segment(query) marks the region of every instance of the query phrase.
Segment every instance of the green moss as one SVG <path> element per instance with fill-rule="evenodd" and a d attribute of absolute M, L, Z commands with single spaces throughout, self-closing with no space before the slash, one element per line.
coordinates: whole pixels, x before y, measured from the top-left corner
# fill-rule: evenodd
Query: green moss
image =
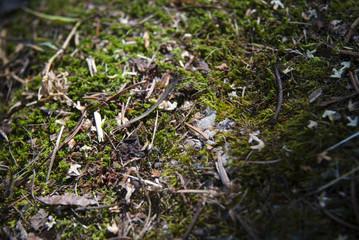
<path fill-rule="evenodd" d="M 55 60 L 52 67 L 54 71 L 68 71 L 70 86 L 66 95 L 74 101 L 89 106 L 86 118 L 93 120 L 93 111 L 99 111 L 106 120 L 103 127 L 108 136 L 103 143 L 98 143 L 96 134 L 81 127 L 75 137 L 75 151 L 85 145 L 94 147 L 92 151 L 78 161 L 83 166 L 89 163 L 88 170 L 78 179 L 77 192 L 88 192 L 88 186 L 104 181 L 93 191 L 106 193 L 100 204 L 111 204 L 122 200 L 127 192 L 114 186 L 107 187 L 107 177 L 119 178 L 132 166 L 142 178 L 153 181 L 150 171 L 158 170 L 162 173 L 158 180 L 169 188 L 158 192 L 143 188 L 136 189 L 126 210 L 128 217 L 136 216 L 140 221 L 133 221 L 129 236 L 136 236 L 143 227 L 149 207 L 144 194 L 148 195 L 152 203 L 152 215 L 157 213 L 158 219 L 146 235 L 147 239 L 182 237 L 193 218 L 196 202 L 206 199 L 207 203 L 196 223 L 195 229 L 205 229 L 213 239 L 232 235 L 238 238 L 246 238 L 248 233 L 233 220 L 237 214 L 268 238 L 279 239 L 298 238 L 311 239 L 323 233 L 332 236 L 342 231 L 316 207 L 318 195 L 300 200 L 308 191 L 314 190 L 353 168 L 356 162 L 353 153 L 356 141 L 330 152 L 331 161 L 316 161 L 317 154 L 357 131 L 347 127 L 345 117 L 355 113 L 346 110 L 346 104 L 340 102 L 329 107 L 341 113 L 342 120 L 329 121 L 321 116 L 324 110 L 317 105 L 336 96 L 346 96 L 353 92 L 348 87 L 348 72 L 339 80 L 330 78 L 333 67 L 340 68 L 340 61 L 352 61 L 351 71 L 358 66 L 350 57 L 334 55 L 345 46 L 357 51 L 354 41 L 344 44 L 343 39 L 332 34 L 327 25 L 336 18 L 350 25 L 357 17 L 349 10 L 359 7 L 355 1 L 331 1 L 326 9 L 312 3 L 303 1 L 284 1 L 285 8 L 274 10 L 272 4 L 258 1 L 229 1 L 221 3 L 198 1 L 202 5 L 221 6 L 220 8 L 190 7 L 178 11 L 173 4 L 166 1 L 149 2 L 145 1 L 93 1 L 93 9 L 82 2 L 68 2 L 65 8 L 57 9 L 58 3 L 50 1 L 42 11 L 52 14 L 62 14 L 85 18 L 79 29 L 80 42 L 76 47 L 72 40 L 62 56 Z M 114 135 L 110 133 L 117 124 L 115 118 L 120 111 L 119 104 L 127 102 L 128 94 L 106 103 L 82 98 L 98 93 L 100 98 L 112 95 L 126 82 L 141 81 L 143 75 L 149 79 L 162 76 L 166 70 L 179 71 L 181 80 L 171 97 L 180 102 L 197 99 L 197 107 L 186 121 L 194 125 L 195 114 L 209 107 L 217 112 L 216 122 L 229 118 L 238 124 L 229 131 L 218 132 L 214 139 L 216 143 L 199 150 L 183 145 L 183 134 L 192 135 L 191 130 L 185 126 L 175 127 L 188 112 L 180 109 L 170 113 L 160 110 L 154 145 L 157 150 L 143 157 L 144 151 L 125 158 L 119 155 L 128 142 L 124 141 L 128 135 L 142 143 L 152 141 L 156 113 L 149 114 L 138 129 L 136 124 Z M 63 141 L 77 124 L 82 113 L 53 98 L 42 104 L 25 106 L 27 100 L 10 114 L 12 131 L 9 135 L 10 144 L 0 142 L 0 158 L 9 169 L 0 173 L 7 185 L 14 173 L 19 180 L 23 177 L 18 173 L 35 159 L 40 149 L 45 149 L 27 170 L 30 175 L 35 168 L 37 176 L 34 187 L 41 187 L 34 195 L 49 194 L 74 185 L 75 179 L 66 179 L 68 153 L 66 145 L 57 152 L 51 177 L 57 183 L 45 184 L 48 167 L 48 159 L 56 140 L 49 140 L 52 133 L 56 137 L 61 127 L 54 122 L 62 115 L 50 115 L 38 109 L 40 105 L 47 109 L 72 111 L 65 128 Z M 119 222 L 119 215 L 108 210 L 77 212 L 76 221 L 64 209 L 65 214 L 57 216 L 55 227 L 63 239 L 93 238 L 102 239 L 114 237 L 104 228 L 114 219 Z M 46 22 L 40 30 L 33 25 L 37 35 L 45 38 L 42 42 L 33 41 L 46 50 L 31 56 L 39 63 L 30 66 L 31 80 L 26 91 L 37 92 L 41 84 L 43 66 L 54 53 L 53 49 L 43 47 L 43 42 L 61 46 L 72 26 Z M 151 58 L 156 52 L 156 68 L 135 76 L 122 76 L 125 67 L 129 71 L 129 59 L 141 55 Z M 215 164 L 217 156 L 211 148 L 224 150 L 230 156 L 226 168 L 228 175 L 234 186 L 232 190 L 226 190 L 217 175 Z M 327 191 L 329 198 L 340 202 L 329 206 L 349 223 L 356 218 L 338 199 L 349 200 L 335 193 L 349 190 L 339 182 L 336 187 Z M 27 16 L 10 24 L 9 36 L 30 39 L 33 34 L 19 23 L 31 21 L 35 16 Z M 131 119 L 137 117 L 153 104 L 132 96 L 126 116 Z M 174 192 L 184 187 L 178 174 L 182 176 L 188 189 L 212 189 L 224 192 L 224 196 L 203 196 L 199 194 L 179 194 Z M 279 68 L 283 86 L 283 101 L 277 122 L 271 123 L 278 101 L 278 85 L 273 73 L 273 64 Z M 194 56 L 193 66 L 198 67 L 198 60 L 204 60 L 209 66 L 210 72 L 206 74 L 197 68 L 181 69 L 179 62 L 187 62 L 181 55 L 186 51 Z M 30 192 L 28 174 L 23 183 L 14 187 L 12 196 L 5 191 L 8 197 L 2 207 Z M 302 17 L 309 10 L 324 11 L 324 27 L 320 29 Z M 266 144 L 261 151 L 253 150 L 248 142 L 250 133 L 260 130 L 258 137 Z M 91 77 L 85 58 L 90 56 L 94 57 L 98 72 Z M 2 222 L 4 226 L 15 228 L 18 213 L 10 209 L 11 220 Z M 313 103 L 309 103 L 308 95 L 318 88 L 324 89 L 322 95 Z M 135 27 L 118 21 L 124 16 L 113 9 L 121 9 Z M 12 104 L 23 99 L 24 89 L 19 89 L 12 99 Z M 146 30 L 150 36 L 150 46 L 145 49 L 143 35 Z M 10 56 L 17 47 L 16 43 L 9 43 L 6 48 Z M 263 162 L 278 159 L 279 163 L 257 165 L 249 162 Z M 314 130 L 307 127 L 310 119 L 320 124 Z M 182 38 L 185 33 L 192 33 L 193 39 L 185 43 Z M 328 51 L 326 44 L 332 45 L 331 56 L 321 56 L 322 52 Z M 171 41 L 172 51 L 159 45 Z M 96 34 L 97 20 L 91 17 L 95 14 L 99 19 L 98 40 Z M 27 219 L 37 212 L 32 207 L 27 213 Z M 19 206 L 28 207 L 28 201 L 19 201 Z M 312 59 L 306 53 L 317 49 Z M 191 238 L 201 238 L 192 230 Z M 9 110 L 10 105 L 3 108 L 2 113 Z M 224 62 L 228 69 L 219 69 Z M 192 5 L 183 3 L 178 8 Z M 140 156 L 141 160 L 128 161 Z M 134 40 L 135 44 L 124 43 Z M 285 74 L 284 69 L 292 70 Z M 168 230 L 162 228 L 166 223 Z M 351 230 L 345 229 L 349 236 Z"/>

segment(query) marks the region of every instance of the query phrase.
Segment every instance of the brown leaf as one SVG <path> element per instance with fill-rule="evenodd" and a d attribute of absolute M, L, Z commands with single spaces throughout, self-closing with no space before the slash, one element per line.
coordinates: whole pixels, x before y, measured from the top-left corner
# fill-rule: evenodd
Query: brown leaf
<path fill-rule="evenodd" d="M 48 218 L 49 213 L 43 209 L 39 209 L 39 211 L 32 217 L 31 217 L 30 221 L 31 227 L 37 231 L 44 227 L 47 221 L 47 216 Z"/>
<path fill-rule="evenodd" d="M 39 197 L 39 200 L 47 204 L 52 205 L 73 205 L 78 206 L 85 207 L 89 205 L 93 205 L 97 203 L 97 201 L 83 197 L 70 193 L 66 193 L 63 195 L 57 195 L 51 196 Z"/>
<path fill-rule="evenodd" d="M 162 171 L 153 169 L 152 171 L 151 169 L 151 176 L 154 177 L 160 177 L 161 176 L 161 172 Z"/>

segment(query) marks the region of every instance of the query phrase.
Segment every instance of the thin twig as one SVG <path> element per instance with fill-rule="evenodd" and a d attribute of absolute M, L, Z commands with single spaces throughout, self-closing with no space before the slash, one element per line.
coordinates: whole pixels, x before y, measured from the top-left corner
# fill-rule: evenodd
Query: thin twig
<path fill-rule="evenodd" d="M 357 58 L 359 57 L 359 53 L 358 52 L 354 52 L 345 50 L 339 50 L 339 54 L 341 55 L 345 55 L 352 56 Z"/>
<path fill-rule="evenodd" d="M 338 182 L 343 179 L 350 175 L 359 170 L 359 166 L 355 168 L 348 172 L 333 180 L 319 188 L 315 191 L 312 193 L 318 193 L 337 183 Z"/>
<path fill-rule="evenodd" d="M 191 232 L 200 215 L 200 214 L 204 207 L 206 203 L 207 202 L 201 203 L 203 202 L 198 202 L 196 209 L 196 211 L 194 215 L 191 223 L 188 227 L 183 237 L 184 240 L 186 240 Z"/>
<path fill-rule="evenodd" d="M 345 43 L 348 43 L 356 26 L 359 24 L 359 16 L 353 23 L 350 28 L 345 39 Z"/>
<path fill-rule="evenodd" d="M 158 123 L 158 111 L 156 111 L 156 116 L 154 129 L 152 138 L 151 142 L 148 147 L 149 150 L 151 150 L 153 146 L 154 141 L 156 132 L 157 131 Z"/>
<path fill-rule="evenodd" d="M 354 138 L 358 137 L 359 135 L 359 130 L 358 132 L 350 136 L 334 145 L 325 150 L 324 153 L 328 152 L 347 142 Z"/>
<path fill-rule="evenodd" d="M 274 124 L 277 120 L 281 107 L 283 99 L 283 91 L 281 78 L 277 67 L 275 66 L 274 65 L 275 74 L 275 78 L 278 84 L 278 92 L 279 90 L 278 97 L 278 102 L 275 114 L 274 115 L 271 122 Z"/>
<path fill-rule="evenodd" d="M 216 168 L 220 177 L 221 180 L 224 185 L 229 189 L 232 187 L 232 183 L 229 179 L 228 175 L 224 167 L 223 162 L 223 158 L 221 153 L 220 150 L 217 154 L 217 162 L 215 162 Z"/>
<path fill-rule="evenodd" d="M 104 102 L 108 102 L 112 100 L 121 94 L 122 94 L 135 87 L 136 86 L 140 85 L 146 82 L 147 81 L 143 81 L 136 83 L 124 89 L 120 90 L 114 95 L 105 99 Z"/>
<path fill-rule="evenodd" d="M 326 209 L 322 207 L 323 212 L 329 217 L 333 220 L 342 225 L 355 230 L 358 231 L 359 229 L 359 227 L 350 223 L 344 221 L 338 217 L 331 213 Z"/>
<path fill-rule="evenodd" d="M 175 77 L 170 83 L 166 90 L 165 91 L 160 97 L 158 101 L 153 105 L 145 112 L 139 116 L 126 123 L 119 126 L 115 127 L 112 133 L 114 133 L 120 130 L 121 129 L 126 127 L 144 118 L 156 109 L 164 99 L 166 99 L 171 92 L 176 86 L 178 81 L 177 77 Z"/>
<path fill-rule="evenodd" d="M 349 75 L 353 86 L 355 90 L 358 94 L 359 91 L 359 87 L 358 84 L 355 79 L 354 75 L 352 71 L 349 71 Z"/>
<path fill-rule="evenodd" d="M 246 164 L 272 164 L 277 163 L 281 161 L 281 159 L 276 159 L 278 160 L 264 161 L 247 161 Z"/>
<path fill-rule="evenodd" d="M 201 131 L 197 128 L 191 125 L 186 122 L 183 123 L 192 130 L 196 132 L 202 136 L 207 140 L 209 140 L 209 138 Z"/>
<path fill-rule="evenodd" d="M 197 100 L 195 100 L 195 101 L 186 115 L 179 124 L 176 125 L 175 128 L 176 129 L 186 121 L 196 106 Z"/>
<path fill-rule="evenodd" d="M 55 147 L 52 153 L 51 160 L 50 158 L 50 163 L 47 176 L 46 181 L 46 183 L 49 179 L 52 168 L 54 162 L 55 156 L 59 148 L 61 137 L 64 129 L 64 125 L 63 127 L 62 125 L 58 136 L 57 139 Z"/>
<path fill-rule="evenodd" d="M 341 97 L 332 97 L 332 100 L 331 100 L 324 102 L 320 103 L 319 106 L 321 107 L 325 107 L 331 104 L 341 101 L 357 96 L 359 93 L 359 92 L 354 92 L 356 93 L 353 93 L 349 95 Z"/>
<path fill-rule="evenodd" d="M 216 196 L 220 195 L 220 193 L 216 191 L 212 190 L 208 190 L 194 189 L 185 189 L 181 190 L 177 190 L 176 193 L 186 193 L 203 194 L 207 194 L 211 195 Z"/>
<path fill-rule="evenodd" d="M 352 175 L 351 173 L 351 197 L 353 208 L 354 213 L 356 218 L 357 223 L 359 226 L 359 212 L 357 200 L 356 194 L 355 177 L 355 171 Z"/>
<path fill-rule="evenodd" d="M 35 199 L 34 192 L 34 186 L 36 174 L 35 170 L 33 169 L 32 173 L 33 171 L 33 176 L 31 184 L 31 195 L 34 200 L 38 199 L 36 197 Z"/>
<path fill-rule="evenodd" d="M 151 219 L 151 209 L 152 205 L 149 195 L 148 197 L 148 192 L 146 192 L 146 194 L 148 201 L 149 207 L 148 205 L 149 209 L 148 212 L 148 216 L 147 216 L 145 224 L 138 237 L 135 238 L 138 239 L 142 239 L 142 238 L 150 226 L 151 222 L 156 218 L 157 214 L 155 214 Z"/>
<path fill-rule="evenodd" d="M 236 217 L 241 224 L 245 231 L 250 235 L 252 239 L 257 240 L 259 240 L 260 239 L 251 228 L 242 218 L 242 217 L 237 214 L 235 214 Z"/>

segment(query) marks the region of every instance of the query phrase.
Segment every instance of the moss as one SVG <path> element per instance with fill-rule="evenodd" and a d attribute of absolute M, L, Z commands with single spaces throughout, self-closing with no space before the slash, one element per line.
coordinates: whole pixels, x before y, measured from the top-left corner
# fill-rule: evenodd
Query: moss
<path fill-rule="evenodd" d="M 219 3 L 200 1 L 203 6 L 220 4 L 221 8 L 188 7 L 178 12 L 169 1 L 148 2 L 144 1 L 116 1 L 94 2 L 92 11 L 84 2 L 73 2 L 61 10 L 54 7 L 59 4 L 51 1 L 43 11 L 49 13 L 85 17 L 79 29 L 80 42 L 77 47 L 71 43 L 63 55 L 54 62 L 53 69 L 69 72 L 70 87 L 66 96 L 85 105 L 89 105 L 87 118 L 92 119 L 94 111 L 100 111 L 105 120 L 104 128 L 109 137 L 102 143 L 97 142 L 96 134 L 81 128 L 74 138 L 76 142 L 75 149 L 85 145 L 94 147 L 86 158 L 78 160 L 83 165 L 90 163 L 89 169 L 78 181 L 78 191 L 89 191 L 86 184 L 95 185 L 108 176 L 124 174 L 129 166 L 139 166 L 138 173 L 143 179 L 154 180 L 149 172 L 156 169 L 162 173 L 158 180 L 169 188 L 158 192 L 137 188 L 125 210 L 142 220 L 133 223 L 130 233 L 136 235 L 148 213 L 148 205 L 143 196 L 146 191 L 152 202 L 152 212 L 158 214 L 158 219 L 146 239 L 182 237 L 191 221 L 197 201 L 208 201 L 196 223 L 195 229 L 205 229 L 212 238 L 232 235 L 238 238 L 246 238 L 247 232 L 232 219 L 236 214 L 252 223 L 264 237 L 276 239 L 299 238 L 314 238 L 322 233 L 333 236 L 342 230 L 333 222 L 329 220 L 316 205 L 318 194 L 306 199 L 310 204 L 300 200 L 303 195 L 327 183 L 353 168 L 356 162 L 353 151 L 356 147 L 356 141 L 329 153 L 332 160 L 317 162 L 316 155 L 356 131 L 347 127 L 345 117 L 354 114 L 344 109 L 346 104 L 338 103 L 330 107 L 343 115 L 341 120 L 329 121 L 321 116 L 324 109 L 318 107 L 318 103 L 328 100 L 333 96 L 345 96 L 353 92 L 347 88 L 349 78 L 346 71 L 340 80 L 330 78 L 333 67 L 340 68 L 340 61 L 351 60 L 345 56 L 323 56 L 320 52 L 327 51 L 325 43 L 333 45 L 334 50 L 346 46 L 357 50 L 352 41 L 345 45 L 340 37 L 333 35 L 327 27 L 319 28 L 303 19 L 302 13 L 314 8 L 319 14 L 320 8 L 316 3 L 286 1 L 284 9 L 274 10 L 271 4 L 258 1 L 230 1 Z M 135 162 L 122 166 L 127 160 L 117 158 L 118 151 L 122 151 L 123 137 L 129 134 L 142 142 L 151 142 L 156 114 L 151 113 L 137 130 L 135 125 L 116 135 L 109 134 L 116 124 L 115 118 L 120 111 L 119 105 L 127 101 L 128 96 L 120 96 L 111 103 L 103 104 L 99 101 L 84 100 L 83 96 L 97 93 L 114 95 L 125 82 L 139 81 L 143 75 L 133 77 L 121 76 L 130 58 L 137 58 L 138 54 L 151 58 L 156 52 L 156 69 L 146 75 L 159 78 L 167 70 L 178 70 L 182 80 L 171 96 L 177 100 L 197 99 L 197 107 L 187 120 L 190 124 L 195 112 L 209 107 L 217 111 L 217 122 L 228 118 L 238 123 L 231 131 L 218 133 L 215 137 L 216 144 L 199 150 L 182 146 L 182 137 L 188 129 L 182 127 L 175 129 L 174 125 L 182 120 L 188 111 L 165 112 L 160 110 L 154 145 L 158 151 L 147 155 L 139 165 Z M 13 109 L 10 139 L 11 155 L 6 142 L 0 142 L 0 157 L 9 168 L 6 174 L 1 171 L 1 179 L 8 179 L 25 167 L 35 158 L 40 149 L 44 149 L 32 166 L 26 171 L 36 168 L 37 178 L 34 185 L 42 189 L 34 195 L 48 194 L 68 186 L 74 186 L 75 180 L 65 178 L 69 167 L 66 161 L 69 154 L 65 146 L 57 152 L 51 178 L 58 182 L 49 185 L 45 184 L 48 162 L 43 163 L 49 156 L 56 140 L 49 141 L 49 136 L 58 133 L 61 127 L 54 122 L 62 116 L 48 115 L 37 108 L 43 105 L 46 109 L 71 111 L 62 140 L 77 124 L 82 113 L 53 99 L 47 102 Z M 77 221 L 66 214 L 57 216 L 55 228 L 66 239 L 90 238 L 103 239 L 112 237 L 105 229 L 112 219 L 119 221 L 118 215 L 107 210 L 80 212 Z M 359 5 L 354 1 L 331 1 L 322 22 L 327 26 L 333 19 L 339 19 L 350 25 L 357 17 L 350 11 Z M 226 191 L 217 175 L 215 165 L 216 155 L 210 148 L 221 149 L 230 155 L 226 169 L 235 187 Z M 33 80 L 27 87 L 35 93 L 41 85 L 41 70 L 55 50 L 47 49 L 44 53 L 38 52 L 34 57 L 39 62 L 30 67 Z M 44 41 L 61 46 L 64 39 L 55 37 L 54 27 L 66 37 L 72 26 L 47 22 L 41 32 L 48 33 Z M 197 60 L 204 60 L 209 66 L 210 72 L 206 74 L 195 68 L 185 70 L 178 67 L 185 50 L 195 56 L 193 67 L 198 67 Z M 221 189 L 225 196 L 203 196 L 192 194 L 181 195 L 174 192 L 184 187 L 178 174 L 183 176 L 187 189 Z M 103 191 L 110 196 L 100 200 L 103 205 L 121 201 L 126 191 L 103 185 L 95 187 L 95 191 Z M 131 99 L 126 118 L 136 118 L 153 104 L 141 99 Z M 278 88 L 273 69 L 274 64 L 279 68 L 283 86 L 283 102 L 276 125 L 271 123 L 278 102 Z M 28 175 L 23 184 L 13 187 L 13 195 L 1 207 L 18 199 L 30 189 Z M 264 141 L 265 147 L 260 152 L 252 149 L 248 141 L 250 132 L 260 130 L 259 138 Z M 30 39 L 32 33 L 14 20 L 9 35 Z M 339 182 L 336 187 L 327 191 L 338 206 L 344 206 L 335 191 L 349 191 Z M 85 57 L 94 56 L 98 71 L 94 76 L 90 76 Z M 117 21 L 122 16 L 113 9 L 121 9 L 131 20 L 138 20 L 135 27 Z M 336 210 L 348 222 L 354 221 L 354 214 L 344 207 Z M 313 103 L 309 103 L 308 94 L 319 88 L 323 89 L 322 95 Z M 173 50 L 162 49 L 159 44 L 174 40 Z M 151 44 L 146 50 L 142 33 L 149 32 Z M 96 14 L 100 20 L 98 39 L 94 20 L 91 14 Z M 307 127 L 309 120 L 315 120 L 320 123 L 314 130 Z M 22 90 L 14 94 L 13 103 L 23 99 Z M 182 38 L 185 33 L 191 33 L 194 39 L 185 43 Z M 264 162 L 279 159 L 279 163 L 258 165 L 250 162 Z M 9 54 L 15 50 L 17 44 L 11 43 L 6 47 Z M 17 221 L 4 221 L 5 226 L 14 228 Z M 317 50 L 313 58 L 307 56 L 308 51 Z M 12 219 L 17 219 L 17 212 L 10 210 Z M 26 217 L 30 218 L 36 211 L 31 209 Z M 28 206 L 27 201 L 21 201 L 18 206 Z M 192 230 L 191 238 L 201 238 Z M 357 234 L 346 228 L 348 236 Z M 296 43 L 305 30 L 306 34 L 301 41 Z M 225 62 L 228 68 L 224 70 L 219 68 Z M 28 16 L 23 19 L 28 21 L 36 17 Z M 245 13 L 249 9 L 256 9 L 251 14 Z M 124 44 L 133 39 L 136 44 Z M 182 2 L 179 7 L 191 6 Z M 356 62 L 352 61 L 352 69 L 356 68 Z M 134 152 L 142 157 L 145 152 Z M 4 106 L 4 113 L 10 106 Z M 162 228 L 165 223 L 169 230 Z M 140 21 L 150 16 L 144 23 Z M 284 74 L 285 69 L 292 70 Z M 95 171 L 96 175 L 87 175 Z M 117 74 L 115 78 L 107 77 Z"/>

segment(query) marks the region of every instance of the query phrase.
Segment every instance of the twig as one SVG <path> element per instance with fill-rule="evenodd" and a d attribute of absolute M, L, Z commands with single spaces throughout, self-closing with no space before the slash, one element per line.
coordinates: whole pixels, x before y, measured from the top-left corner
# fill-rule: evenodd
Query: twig
<path fill-rule="evenodd" d="M 338 182 L 343 179 L 350 175 L 359 170 L 359 166 L 355 168 L 348 172 L 333 180 L 319 188 L 315 191 L 312 193 L 318 193 L 337 183 Z"/>
<path fill-rule="evenodd" d="M 355 75 L 353 72 L 354 79 L 359 89 L 359 81 L 357 73 L 357 71 L 355 71 Z"/>
<path fill-rule="evenodd" d="M 77 124 L 74 128 L 72 132 L 66 137 L 64 141 L 60 144 L 59 149 L 63 147 L 62 146 L 66 144 L 77 134 L 81 127 L 84 121 L 85 117 L 87 113 L 87 109 L 85 109 L 80 118 L 80 119 Z"/>
<path fill-rule="evenodd" d="M 274 65 L 275 74 L 275 78 L 278 84 L 278 89 L 279 93 L 278 98 L 278 102 L 275 114 L 274 115 L 271 122 L 274 124 L 277 120 L 281 107 L 283 99 L 283 91 L 281 78 L 277 67 L 275 66 Z"/>
<path fill-rule="evenodd" d="M 316 190 L 306 193 L 306 194 L 295 201 L 291 204 L 295 204 L 308 197 L 315 194 L 319 193 L 324 190 L 335 184 L 341 180 L 349 176 L 355 172 L 359 170 L 359 166 L 357 167 L 337 178 L 324 185 Z"/>
<path fill-rule="evenodd" d="M 218 152 L 217 155 L 217 162 L 215 162 L 216 168 L 220 177 L 221 180 L 224 185 L 229 189 L 232 187 L 232 182 L 230 181 L 226 171 L 224 168 L 223 162 L 223 158 L 220 152 Z"/>
<path fill-rule="evenodd" d="M 153 146 L 154 141 L 156 132 L 157 131 L 158 123 L 158 111 L 156 111 L 156 116 L 154 129 L 152 138 L 151 142 L 148 147 L 149 150 L 151 150 Z"/>
<path fill-rule="evenodd" d="M 57 139 L 55 147 L 52 153 L 52 154 L 49 167 L 47 176 L 46 181 L 46 183 L 49 179 L 52 168 L 54 162 L 55 156 L 59 148 L 61 137 L 63 132 L 64 126 L 61 126 L 61 128 L 58 136 Z"/>
<path fill-rule="evenodd" d="M 176 171 L 175 172 L 175 173 L 178 177 L 180 181 L 183 188 L 186 189 L 187 189 L 186 184 L 182 175 Z"/>
<path fill-rule="evenodd" d="M 353 72 L 351 71 L 349 71 L 350 78 L 353 86 L 356 92 L 359 93 L 359 89 L 358 82 L 355 80 L 357 80 L 354 76 Z"/>
<path fill-rule="evenodd" d="M 336 97 L 334 98 L 333 96 L 332 100 L 331 100 L 324 102 L 323 102 L 318 105 L 321 107 L 325 107 L 331 104 L 341 101 L 357 96 L 359 93 L 359 92 L 354 92 L 356 93 L 353 93 L 349 95 L 341 97 Z"/>
<path fill-rule="evenodd" d="M 354 213 L 356 218 L 357 223 L 359 226 L 359 211 L 357 202 L 356 193 L 355 178 L 355 174 L 354 172 L 351 176 L 351 197 L 353 208 Z"/>
<path fill-rule="evenodd" d="M 126 177 L 137 180 L 138 181 L 147 185 L 151 185 L 155 187 L 160 188 L 161 188 L 162 190 L 163 186 L 159 184 L 148 180 L 142 179 L 142 178 L 129 175 L 125 174 L 121 174 L 125 177 Z"/>
<path fill-rule="evenodd" d="M 201 203 L 203 202 L 198 202 L 196 209 L 196 211 L 194 215 L 191 223 L 188 227 L 183 237 L 184 240 L 186 240 L 188 237 L 199 217 L 201 212 L 203 209 L 206 203 L 207 202 Z"/>
<path fill-rule="evenodd" d="M 359 227 L 350 223 L 348 223 L 344 221 L 338 217 L 331 213 L 326 209 L 322 207 L 323 212 L 329 217 L 333 220 L 342 225 L 347 227 L 358 231 L 359 229 Z"/>
<path fill-rule="evenodd" d="M 293 51 L 302 40 L 305 36 L 304 32 L 295 43 L 292 48 Z"/>
<path fill-rule="evenodd" d="M 272 164 L 277 163 L 281 161 L 281 159 L 276 159 L 278 160 L 266 161 L 246 161 L 247 164 Z"/>
<path fill-rule="evenodd" d="M 197 128 L 191 125 L 186 122 L 183 123 L 188 127 L 202 136 L 207 140 L 209 140 L 209 138 L 201 131 Z"/>
<path fill-rule="evenodd" d="M 34 185 L 36 174 L 35 170 L 33 169 L 32 173 L 33 171 L 33 176 L 31 184 L 31 195 L 34 200 L 37 200 L 37 198 L 35 198 L 34 193 Z"/>
<path fill-rule="evenodd" d="M 246 232 L 250 235 L 252 239 L 257 240 L 259 240 L 260 239 L 251 228 L 241 217 L 241 216 L 237 214 L 233 211 L 234 212 L 236 217 Z"/>
<path fill-rule="evenodd" d="M 110 238 L 107 238 L 107 240 L 130 240 L 133 238 L 129 237 L 114 237 Z"/>
<path fill-rule="evenodd" d="M 354 52 L 345 50 L 339 50 L 339 54 L 343 55 L 347 55 L 352 56 L 358 58 L 359 57 L 359 53 L 358 52 Z"/>
<path fill-rule="evenodd" d="M 353 23 L 350 28 L 345 39 L 345 43 L 348 43 L 356 26 L 359 24 L 359 16 Z"/>
<path fill-rule="evenodd" d="M 195 101 L 186 115 L 179 124 L 176 125 L 175 128 L 176 129 L 186 121 L 194 109 L 196 105 L 197 101 L 196 99 Z"/>
<path fill-rule="evenodd" d="M 155 215 L 151 218 L 151 208 L 152 206 L 151 201 L 149 197 L 147 191 L 146 193 L 147 197 L 149 206 L 148 205 L 149 209 L 148 212 L 148 216 L 147 216 L 145 224 L 138 237 L 135 238 L 138 239 L 142 239 L 144 235 L 150 226 L 152 221 L 157 217 L 157 214 L 153 214 Z"/>
<path fill-rule="evenodd" d="M 177 190 L 176 193 L 186 193 L 203 194 L 207 194 L 211 195 L 216 196 L 220 195 L 220 193 L 216 191 L 212 190 L 208 190 L 194 189 L 186 189 L 182 190 Z"/>
<path fill-rule="evenodd" d="M 170 93 L 176 86 L 178 81 L 177 77 L 175 77 L 169 85 L 165 91 L 160 97 L 158 101 L 153 105 L 145 112 L 139 116 L 132 120 L 126 123 L 119 126 L 115 127 L 112 133 L 114 133 L 120 130 L 121 129 L 126 127 L 144 118 L 156 109 L 164 99 L 166 99 Z"/>
<path fill-rule="evenodd" d="M 186 184 L 182 175 L 176 171 L 175 173 L 180 180 L 181 184 L 184 189 L 188 189 L 187 188 Z M 186 195 L 182 193 L 182 196 L 185 202 L 187 203 L 189 200 L 188 196 L 187 198 Z"/>
<path fill-rule="evenodd" d="M 152 94 L 153 93 L 156 82 L 156 78 L 154 78 L 150 87 L 150 89 L 149 89 L 147 94 L 145 98 L 148 99 Z"/>
<path fill-rule="evenodd" d="M 118 96 L 119 95 L 125 92 L 126 92 L 131 89 L 138 85 L 140 85 L 146 82 L 147 81 L 143 81 L 136 83 L 126 88 L 119 91 L 114 95 L 105 99 L 104 102 L 108 102 L 112 100 Z"/>
<path fill-rule="evenodd" d="M 101 18 L 100 17 L 96 17 L 96 39 L 100 38 L 99 37 L 100 28 L 101 24 Z"/>
<path fill-rule="evenodd" d="M 357 138 L 355 137 L 359 136 L 359 132 L 356 133 L 350 136 L 336 144 L 330 147 L 323 152 L 328 152 L 347 142 L 354 138 Z"/>

